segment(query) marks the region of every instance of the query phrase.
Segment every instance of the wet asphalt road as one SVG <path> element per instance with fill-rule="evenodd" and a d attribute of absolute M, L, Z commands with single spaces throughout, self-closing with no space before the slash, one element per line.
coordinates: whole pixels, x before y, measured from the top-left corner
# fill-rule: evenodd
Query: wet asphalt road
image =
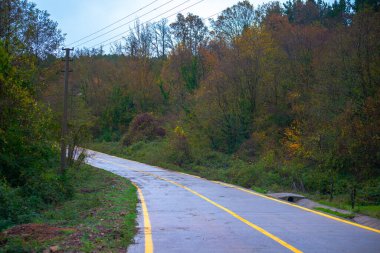
<path fill-rule="evenodd" d="M 152 241 L 154 252 L 170 253 L 175 252 L 295 252 L 358 252 L 363 253 L 380 252 L 380 231 L 363 228 L 332 219 L 285 204 L 226 185 L 191 176 L 96 152 L 91 151 L 87 163 L 91 165 L 130 179 L 141 189 L 150 219 Z M 139 231 L 135 238 L 135 244 L 131 245 L 127 252 L 148 252 L 145 247 L 145 233 L 143 216 L 139 207 L 140 214 L 138 218 Z"/>

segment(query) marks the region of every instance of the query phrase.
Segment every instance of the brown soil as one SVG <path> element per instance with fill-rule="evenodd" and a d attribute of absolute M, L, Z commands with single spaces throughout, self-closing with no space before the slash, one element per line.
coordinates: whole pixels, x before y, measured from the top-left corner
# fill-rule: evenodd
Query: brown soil
<path fill-rule="evenodd" d="M 73 232 L 77 230 L 73 228 L 63 228 L 53 227 L 46 224 L 24 224 L 15 226 L 7 230 L 2 232 L 0 237 L 6 238 L 16 236 L 20 237 L 24 240 L 28 241 L 30 240 L 37 241 L 41 242 L 49 240 L 59 236 L 63 235 L 65 231 L 71 231 Z"/>

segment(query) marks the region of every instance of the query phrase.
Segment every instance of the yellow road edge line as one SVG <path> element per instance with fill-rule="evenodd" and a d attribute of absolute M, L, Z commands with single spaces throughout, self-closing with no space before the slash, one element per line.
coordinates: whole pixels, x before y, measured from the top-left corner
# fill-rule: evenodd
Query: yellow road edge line
<path fill-rule="evenodd" d="M 141 204 L 143 214 L 144 226 L 145 249 L 145 253 L 153 253 L 153 249 L 152 230 L 149 216 L 148 211 L 144 197 L 141 190 L 136 184 L 132 182 L 132 183 L 136 188 L 138 192 L 139 197 Z"/>
<path fill-rule="evenodd" d="M 96 159 L 102 160 L 109 163 L 126 168 L 133 171 L 148 175 L 167 182 L 171 183 L 188 191 L 210 203 L 228 213 L 237 219 L 254 229 L 268 237 L 281 245 L 286 248 L 295 253 L 302 253 L 302 251 L 287 243 L 269 232 L 262 228 L 247 220 L 240 216 L 236 213 L 217 203 L 195 191 L 181 184 L 165 178 L 155 175 L 151 173 L 133 169 L 125 165 L 109 161 L 99 158 Z M 144 217 L 144 223 L 145 221 L 145 215 Z"/>
<path fill-rule="evenodd" d="M 380 230 L 363 225 L 343 219 L 330 215 L 320 212 L 304 207 L 294 204 L 290 203 L 267 196 L 244 188 L 229 184 L 217 181 L 212 181 L 212 182 L 232 188 L 234 188 L 241 191 L 264 198 L 281 203 L 287 205 L 295 207 L 303 210 L 309 212 L 325 217 L 330 219 L 348 224 L 354 226 L 367 230 L 377 233 L 380 233 Z"/>

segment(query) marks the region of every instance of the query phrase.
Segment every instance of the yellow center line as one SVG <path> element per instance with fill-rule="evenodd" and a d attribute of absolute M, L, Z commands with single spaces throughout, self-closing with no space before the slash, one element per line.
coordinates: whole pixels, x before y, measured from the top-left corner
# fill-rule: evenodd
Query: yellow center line
<path fill-rule="evenodd" d="M 289 244 L 262 228 L 247 220 L 240 216 L 236 213 L 219 204 L 199 193 L 177 182 L 158 176 L 151 173 L 138 170 L 130 168 L 130 167 L 122 164 L 109 161 L 100 158 L 96 158 L 96 159 L 104 161 L 108 163 L 113 164 L 117 166 L 126 168 L 129 170 L 151 176 L 156 178 L 173 184 L 184 189 L 201 198 L 213 205 L 221 209 L 234 217 L 247 225 L 268 237 L 291 251 L 297 253 L 302 253 L 302 251 Z"/>
<path fill-rule="evenodd" d="M 152 232 L 150 220 L 149 216 L 148 211 L 144 197 L 141 190 L 136 184 L 132 182 L 132 183 L 136 188 L 138 192 L 139 197 L 141 204 L 143 214 L 144 226 L 145 247 L 145 253 L 153 253 L 153 247 Z"/>

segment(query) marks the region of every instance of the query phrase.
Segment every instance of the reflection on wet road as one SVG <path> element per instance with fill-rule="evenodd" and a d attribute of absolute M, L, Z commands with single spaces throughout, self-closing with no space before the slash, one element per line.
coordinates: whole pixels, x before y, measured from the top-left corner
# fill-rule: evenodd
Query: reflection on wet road
<path fill-rule="evenodd" d="M 135 244 L 131 245 L 128 252 L 218 252 L 380 252 L 380 231 L 364 227 L 360 227 L 330 218 L 270 199 L 250 191 L 181 173 L 169 171 L 156 167 L 91 151 L 87 163 L 91 165 L 130 179 L 139 187 L 142 200 L 138 221 L 140 230 L 135 238 Z"/>

